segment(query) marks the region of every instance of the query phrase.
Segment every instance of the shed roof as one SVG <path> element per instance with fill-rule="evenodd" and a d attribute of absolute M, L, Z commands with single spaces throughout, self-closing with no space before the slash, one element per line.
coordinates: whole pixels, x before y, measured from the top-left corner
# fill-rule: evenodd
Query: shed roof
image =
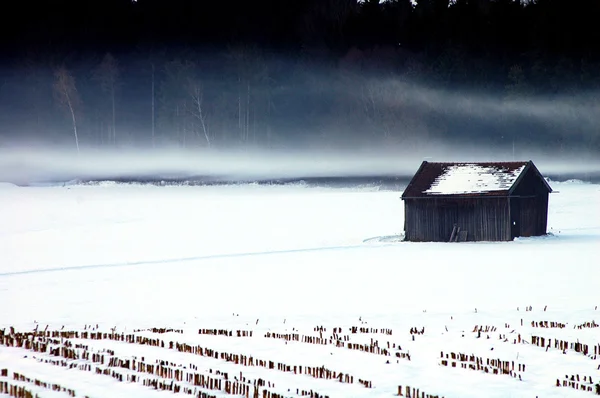
<path fill-rule="evenodd" d="M 547 186 L 548 190 L 552 191 L 537 169 L 531 161 L 509 162 L 480 162 L 458 163 L 437 163 L 424 161 L 403 193 L 402 198 L 415 198 L 449 196 L 507 196 L 517 184 L 520 178 L 532 166 Z"/>

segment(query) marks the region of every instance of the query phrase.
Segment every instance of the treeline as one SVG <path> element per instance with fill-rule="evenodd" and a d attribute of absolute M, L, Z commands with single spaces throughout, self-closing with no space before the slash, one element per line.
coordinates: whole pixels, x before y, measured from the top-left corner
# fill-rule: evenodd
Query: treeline
<path fill-rule="evenodd" d="M 76 146 L 174 145 L 188 147 L 253 146 L 265 147 L 402 145 L 407 148 L 432 139 L 445 138 L 503 146 L 534 144 L 543 149 L 578 147 L 600 150 L 596 108 L 600 72 L 600 3 L 574 0 L 417 0 L 364 1 L 350 0 L 268 0 L 216 2 L 184 0 L 98 0 L 82 1 L 60 0 L 17 4 L 10 33 L 3 35 L 6 47 L 0 92 L 0 143 L 17 138 L 61 141 L 68 137 Z"/>

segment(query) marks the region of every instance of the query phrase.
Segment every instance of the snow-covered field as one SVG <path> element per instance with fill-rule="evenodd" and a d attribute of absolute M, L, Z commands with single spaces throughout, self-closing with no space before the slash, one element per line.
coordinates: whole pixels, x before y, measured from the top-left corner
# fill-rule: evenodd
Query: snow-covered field
<path fill-rule="evenodd" d="M 118 185 L 20 188 L 6 184 L 0 186 L 0 330 L 0 391 L 11 384 L 47 397 L 71 395 L 97 397 L 164 396 L 205 392 L 213 396 L 237 395 L 280 396 L 389 397 L 407 393 L 406 386 L 419 390 L 419 396 L 472 397 L 592 397 L 600 376 L 600 309 L 600 186 L 575 182 L 551 184 L 559 193 L 550 195 L 549 236 L 504 243 L 417 244 L 397 241 L 403 225 L 401 193 L 371 189 L 327 189 L 290 186 L 169 187 Z M 561 386 L 566 377 L 574 376 L 578 388 L 590 386 L 592 393 Z M 466 354 L 465 363 L 451 357 L 453 353 Z M 498 366 L 508 368 L 510 374 L 494 373 Z M 167 327 L 178 331 L 138 330 Z"/>

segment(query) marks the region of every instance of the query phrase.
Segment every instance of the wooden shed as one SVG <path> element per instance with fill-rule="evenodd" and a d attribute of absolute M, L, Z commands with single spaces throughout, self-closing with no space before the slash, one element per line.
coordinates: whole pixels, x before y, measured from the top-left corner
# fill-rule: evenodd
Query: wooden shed
<path fill-rule="evenodd" d="M 549 194 L 553 191 L 532 161 L 514 162 L 440 163 L 424 161 L 402 194 L 405 210 L 404 228 L 406 241 L 423 242 L 488 241 L 510 241 L 517 237 L 539 236 L 546 234 Z"/>

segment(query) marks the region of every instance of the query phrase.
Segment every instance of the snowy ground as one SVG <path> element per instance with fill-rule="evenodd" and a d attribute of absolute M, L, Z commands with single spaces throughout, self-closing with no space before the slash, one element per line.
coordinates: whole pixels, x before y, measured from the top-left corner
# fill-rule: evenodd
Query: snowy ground
<path fill-rule="evenodd" d="M 0 185 L 0 327 L 6 330 L 0 341 L 0 368 L 9 370 L 0 380 L 48 397 L 68 395 L 60 388 L 72 389 L 76 396 L 117 397 L 173 395 L 173 391 L 154 391 L 143 379 L 171 382 L 196 394 L 202 391 L 218 396 L 226 396 L 225 372 L 229 382 L 244 377 L 252 397 L 258 378 L 267 383 L 257 389 L 292 397 L 310 391 L 333 397 L 389 397 L 398 394 L 398 386 L 419 388 L 420 393 L 450 397 L 581 397 L 595 394 L 555 385 L 567 376 L 578 375 L 580 385 L 592 387 L 600 381 L 600 358 L 593 355 L 600 347 L 599 309 L 600 186 L 580 183 L 551 183 L 560 193 L 550 195 L 549 236 L 503 243 L 416 244 L 396 241 L 404 222 L 400 193 L 363 189 L 316 189 L 299 186 L 160 187 L 115 185 L 25 188 Z M 11 325 L 19 332 L 39 331 L 27 339 L 47 343 L 40 331 L 77 331 L 79 336 L 65 335 L 40 348 L 8 337 Z M 116 341 L 113 332 L 162 340 L 166 347 Z M 465 369 L 450 356 L 446 367 L 442 360 L 453 352 L 479 357 L 482 365 Z M 143 372 L 140 363 L 155 364 L 157 360 L 167 361 L 162 374 Z M 489 360 L 509 361 L 511 374 L 495 374 Z M 202 347 L 202 355 L 170 348 L 170 341 Z M 183 333 L 133 332 L 151 327 L 181 329 Z M 565 328 L 534 327 L 532 321 L 564 322 Z M 234 336 L 199 334 L 200 329 L 229 330 Z M 550 348 L 536 347 L 533 336 L 543 337 Z M 101 339 L 91 339 L 90 328 L 108 334 Z M 577 342 L 587 345 L 588 356 L 571 346 Z M 194 374 L 206 376 L 204 386 L 194 385 Z M 569 343 L 565 351 L 555 348 L 555 338 Z M 61 385 L 46 388 L 33 380 Z M 118 366 L 117 360 L 132 360 L 127 367 Z M 324 367 L 319 377 L 305 374 Z M 14 371 L 31 380 L 14 380 Z M 50 349 L 63 345 L 63 350 L 51 355 Z M 248 336 L 237 337 L 237 331 L 253 332 Z"/>

